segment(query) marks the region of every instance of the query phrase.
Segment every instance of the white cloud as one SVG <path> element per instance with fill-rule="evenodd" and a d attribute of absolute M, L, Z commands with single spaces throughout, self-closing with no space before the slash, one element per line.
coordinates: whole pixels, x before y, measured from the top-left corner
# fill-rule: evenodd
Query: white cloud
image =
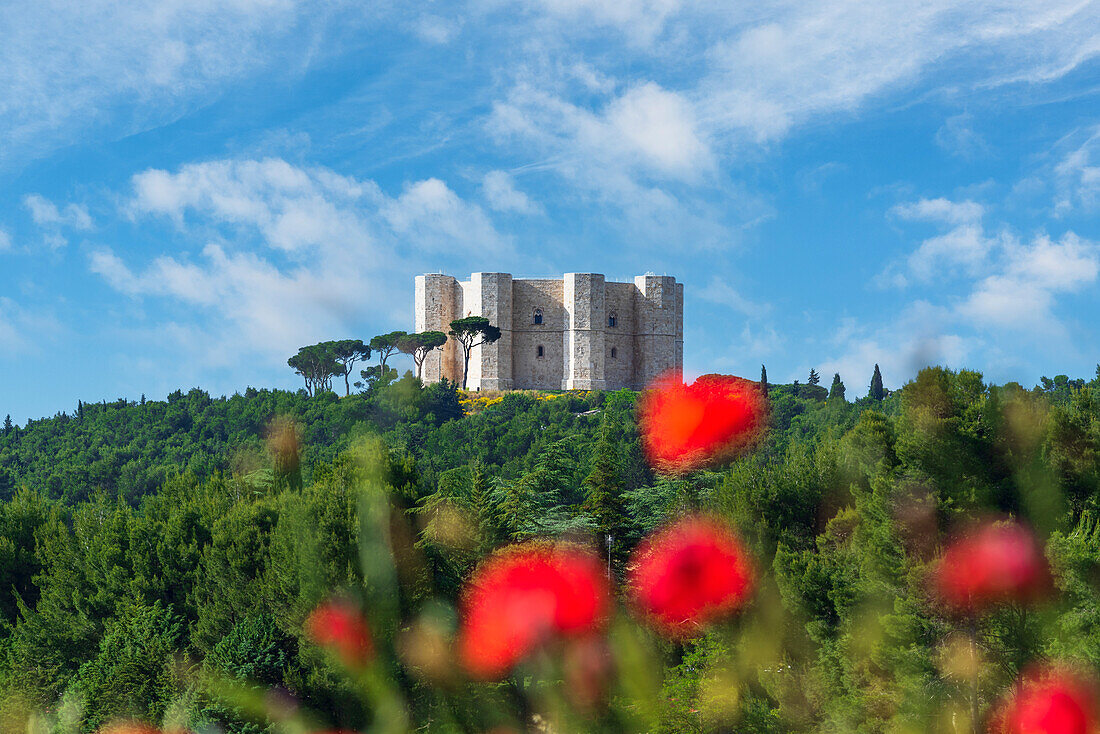
<path fill-rule="evenodd" d="M 6 251 L 11 249 L 12 243 L 10 235 L 4 230 L 0 228 L 0 252 Z"/>
<path fill-rule="evenodd" d="M 1055 213 L 1060 216 L 1078 208 L 1092 210 L 1100 206 L 1100 126 L 1094 128 L 1089 137 L 1078 147 L 1066 154 L 1055 167 L 1054 172 L 1060 193 L 1055 206 Z"/>
<path fill-rule="evenodd" d="M 591 25 L 618 28 L 632 43 L 643 44 L 651 42 L 663 29 L 668 18 L 677 12 L 682 6 L 681 0 L 529 0 L 530 5 L 569 24 L 573 29 L 590 27 Z"/>
<path fill-rule="evenodd" d="M 1040 333 L 1060 329 L 1061 325 L 1053 312 L 1056 294 L 1076 291 L 1095 282 L 1100 271 L 1100 252 L 1095 244 L 1084 240 L 1070 231 L 1057 243 L 1045 235 L 1038 236 L 1028 245 L 1013 243 L 1006 246 L 1003 270 L 981 280 L 960 308 L 961 314 L 979 325 Z"/>
<path fill-rule="evenodd" d="M 337 1 L 321 4 L 287 0 L 92 0 L 74 3 L 62 0 L 14 0 L 0 4 L 0 116 L 0 167 L 84 139 L 90 129 L 104 133 L 112 139 L 168 121 L 223 90 L 229 83 L 264 69 L 291 75 L 322 53 L 330 52 L 337 43 L 317 44 L 316 34 L 347 6 L 365 17 L 358 5 Z M 345 30 L 359 19 L 345 13 L 341 20 Z"/>
<path fill-rule="evenodd" d="M 384 204 L 381 209 L 382 216 L 398 235 L 416 243 L 420 248 L 441 251 L 458 244 L 475 244 L 482 251 L 501 253 L 510 247 L 509 240 L 498 233 L 481 208 L 464 201 L 441 180 L 431 178 L 406 186 L 399 197 Z"/>
<path fill-rule="evenodd" d="M 984 207 L 972 201 L 955 202 L 942 197 L 934 199 L 922 199 L 914 202 L 897 205 L 891 210 L 893 214 L 907 220 L 918 220 L 938 222 L 944 222 L 952 225 L 971 224 L 981 219 L 984 213 Z"/>
<path fill-rule="evenodd" d="M 715 165 L 712 153 L 697 127 L 692 106 L 683 96 L 650 82 L 632 87 L 608 101 L 601 112 L 595 113 L 530 86 L 520 86 L 513 90 L 507 101 L 495 104 L 489 129 L 500 136 L 532 139 L 549 155 L 567 158 L 555 163 L 560 166 L 578 168 L 596 179 L 628 173 L 664 180 L 694 181 Z"/>
<path fill-rule="evenodd" d="M 987 236 L 982 225 L 984 207 L 972 201 L 955 202 L 942 197 L 901 204 L 891 208 L 891 214 L 903 220 L 939 223 L 951 227 L 947 232 L 925 239 L 907 259 L 908 272 L 920 280 L 927 281 L 953 274 L 960 269 L 967 274 L 976 274 L 986 262 L 988 255 L 997 240 Z M 902 273 L 897 272 L 896 266 L 890 266 L 879 278 L 880 285 L 905 285 L 909 282 Z"/>
<path fill-rule="evenodd" d="M 771 311 L 771 304 L 755 302 L 745 297 L 736 290 L 726 281 L 716 276 L 702 289 L 697 292 L 697 296 L 706 301 L 727 307 L 750 318 L 755 318 L 765 315 Z"/>
<path fill-rule="evenodd" d="M 528 168 L 550 170 L 562 178 L 581 198 L 598 207 L 599 216 L 640 246 L 664 246 L 671 242 L 694 249 L 728 245 L 738 237 L 726 227 L 725 219 L 737 218 L 750 224 L 766 217 L 771 211 L 759 198 L 732 187 L 718 208 L 694 192 L 695 184 L 718 175 L 715 160 L 707 142 L 697 129 L 690 105 L 683 97 L 651 83 L 637 85 L 605 101 L 597 113 L 526 84 L 513 89 L 506 100 L 495 104 L 487 129 L 501 142 L 518 142 L 528 155 L 540 155 L 543 161 Z"/>
<path fill-rule="evenodd" d="M 948 81 L 951 86 L 1000 84 L 1017 81 L 1041 81 L 1059 77 L 1100 53 L 1100 41 L 1092 31 L 1100 20 L 1100 6 L 1075 0 L 1037 4 L 1024 4 L 995 0 L 964 3 L 942 0 L 919 4 L 889 1 L 870 4 L 853 0 L 837 0 L 825 3 L 772 3 L 760 9 L 758 17 L 735 27 L 709 51 L 710 70 L 701 87 L 703 116 L 728 129 L 760 141 L 780 138 L 791 128 L 815 116 L 856 110 L 870 98 L 900 86 L 913 84 L 924 73 L 968 58 L 968 76 Z"/>
<path fill-rule="evenodd" d="M 968 160 L 990 153 L 990 147 L 983 137 L 973 129 L 973 116 L 968 113 L 962 113 L 948 118 L 938 130 L 934 138 L 937 145 L 950 154 Z"/>
<path fill-rule="evenodd" d="M 0 295 L 0 358 L 13 356 L 23 353 L 40 351 L 43 342 L 52 341 L 61 330 L 59 324 L 53 316 L 39 310 L 31 310 L 21 306 L 10 298 Z"/>
<path fill-rule="evenodd" d="M 70 203 L 62 209 L 52 202 L 39 194 L 29 194 L 23 197 L 23 205 L 30 213 L 34 222 L 42 226 L 62 226 L 80 230 L 90 230 L 93 226 L 93 221 L 85 206 Z"/>
<path fill-rule="evenodd" d="M 417 270 L 424 258 L 445 251 L 491 250 L 502 254 L 509 246 L 480 208 L 461 199 L 442 181 L 433 178 L 407 185 L 398 197 L 387 196 L 375 183 L 340 175 L 324 167 L 297 167 L 280 159 L 210 161 L 182 166 L 178 171 L 148 170 L 133 176 L 133 195 L 127 208 L 133 218 L 164 216 L 174 222 L 184 243 L 213 236 L 196 259 L 181 253 L 159 255 L 143 267 L 134 268 L 111 249 L 101 248 L 91 253 L 88 266 L 114 289 L 137 298 L 167 298 L 183 306 L 192 319 L 171 322 L 191 342 L 205 345 L 198 357 L 211 364 L 228 365 L 244 351 L 278 362 L 302 344 L 349 333 L 365 318 L 385 322 L 405 316 L 401 308 L 407 294 L 407 273 Z"/>
<path fill-rule="evenodd" d="M 503 212 L 512 212 L 529 215 L 542 213 L 542 207 L 530 199 L 527 194 L 515 188 L 514 178 L 509 173 L 499 170 L 489 171 L 483 178 L 482 190 L 486 200 L 492 209 Z"/>
<path fill-rule="evenodd" d="M 843 320 L 831 338 L 838 351 L 816 367 L 827 385 L 834 373 L 839 373 L 846 386 L 846 396 L 849 400 L 866 395 L 875 364 L 879 364 L 886 387 L 897 387 L 914 377 L 921 368 L 930 365 L 943 365 L 957 368 L 966 366 L 967 360 L 980 345 L 980 339 L 965 333 L 954 323 L 951 310 L 918 299 L 884 323 L 873 326 L 850 319 Z M 805 365 L 801 371 L 790 378 L 802 379 L 812 365 Z"/>

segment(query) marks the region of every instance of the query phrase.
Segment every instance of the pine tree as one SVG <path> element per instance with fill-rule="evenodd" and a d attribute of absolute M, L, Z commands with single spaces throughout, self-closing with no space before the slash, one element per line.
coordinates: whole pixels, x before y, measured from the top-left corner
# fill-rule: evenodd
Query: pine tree
<path fill-rule="evenodd" d="M 877 362 L 874 367 L 874 371 L 871 380 L 868 396 L 876 401 L 880 401 L 884 399 L 885 395 L 881 373 Z"/>
<path fill-rule="evenodd" d="M 845 387 L 840 377 L 839 373 L 835 373 L 829 393 L 828 398 L 830 400 L 836 399 L 840 401 L 845 401 Z"/>
<path fill-rule="evenodd" d="M 820 381 L 820 376 L 815 369 L 811 368 L 808 378 L 807 383 L 810 385 L 817 385 Z"/>
<path fill-rule="evenodd" d="M 612 548 L 622 548 L 624 517 L 622 495 L 624 488 L 618 469 L 621 463 L 617 445 L 613 439 L 609 419 L 605 413 L 598 430 L 596 443 L 593 448 L 592 470 L 583 482 L 587 495 L 582 509 L 595 521 L 595 528 L 602 543 L 610 536 Z"/>
<path fill-rule="evenodd" d="M 764 397 L 768 397 L 768 385 L 767 374 L 765 366 L 762 364 L 761 368 L 760 387 L 761 392 Z"/>
<path fill-rule="evenodd" d="M 3 425 L 3 431 L 5 436 L 9 435 L 13 429 L 13 425 L 10 414 L 8 414 L 5 419 Z"/>

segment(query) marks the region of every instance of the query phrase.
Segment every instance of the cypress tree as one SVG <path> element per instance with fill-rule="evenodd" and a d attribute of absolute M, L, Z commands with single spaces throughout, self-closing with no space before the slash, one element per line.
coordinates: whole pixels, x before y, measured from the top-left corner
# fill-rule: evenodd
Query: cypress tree
<path fill-rule="evenodd" d="M 874 367 L 874 371 L 871 380 L 868 396 L 877 401 L 883 400 L 885 396 L 885 392 L 883 386 L 882 377 L 877 362 Z"/>
<path fill-rule="evenodd" d="M 593 448 L 592 469 L 584 481 L 586 496 L 582 509 L 595 521 L 595 528 L 602 543 L 610 535 L 615 548 L 621 548 L 624 513 L 622 501 L 623 482 L 617 470 L 621 463 L 618 450 L 610 429 L 610 422 L 605 411 L 598 430 L 596 443 Z"/>
<path fill-rule="evenodd" d="M 845 401 L 845 387 L 840 377 L 839 373 L 835 373 L 828 397 L 829 400 L 837 399 L 841 401 Z"/>
<path fill-rule="evenodd" d="M 761 392 L 764 397 L 768 397 L 768 383 L 766 369 L 763 363 L 761 367 L 760 388 Z"/>

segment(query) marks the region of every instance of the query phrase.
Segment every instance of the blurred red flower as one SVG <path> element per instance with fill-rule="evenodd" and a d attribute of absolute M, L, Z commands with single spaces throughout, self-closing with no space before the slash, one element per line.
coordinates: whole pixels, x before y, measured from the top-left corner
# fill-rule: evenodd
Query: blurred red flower
<path fill-rule="evenodd" d="M 755 442 L 766 423 L 766 401 L 761 394 L 757 383 L 731 376 L 719 375 L 703 375 L 690 385 L 684 385 L 678 372 L 659 377 L 642 396 L 639 405 L 640 426 L 647 455 L 651 464 L 660 471 L 671 474 L 683 474 L 707 465 L 731 459 Z"/>
<path fill-rule="evenodd" d="M 305 623 L 305 630 L 309 638 L 319 645 L 335 652 L 347 666 L 355 668 L 364 666 L 373 657 L 373 647 L 369 629 L 358 607 L 348 601 L 332 600 L 321 605 L 310 614 Z"/>
<path fill-rule="evenodd" d="M 585 634 L 599 627 L 606 617 L 610 601 L 609 585 L 601 562 L 591 553 L 575 547 L 530 543 L 511 547 L 492 555 L 478 567 L 468 584 L 462 600 L 463 615 L 458 641 L 459 658 L 470 674 L 481 679 L 499 679 L 524 657 L 555 636 L 573 636 Z"/>
<path fill-rule="evenodd" d="M 1032 671 L 1021 676 L 1010 693 L 998 706 L 990 718 L 989 733 L 994 734 L 1094 734 L 1100 725 L 1097 715 L 1095 686 L 1079 675 L 1067 669 L 1057 668 L 1045 668 Z"/>
<path fill-rule="evenodd" d="M 739 539 L 725 523 L 711 517 L 694 516 L 682 519 L 656 532 L 644 540 L 633 556 L 629 572 L 628 583 L 636 604 L 655 626 L 665 634 L 678 638 L 689 637 L 699 633 L 709 624 L 740 609 L 754 589 L 754 576 L 749 556 Z"/>
<path fill-rule="evenodd" d="M 98 730 L 98 734 L 161 734 L 158 729 L 150 725 L 144 723 L 131 721 L 129 722 L 115 722 L 104 727 Z"/>
<path fill-rule="evenodd" d="M 1050 588 L 1051 580 L 1048 565 L 1036 539 L 1029 529 L 1015 522 L 988 522 L 978 526 L 949 545 L 933 574 L 934 589 L 939 597 L 952 611 L 962 614 L 978 614 L 999 603 L 1033 601 L 1043 596 Z"/>

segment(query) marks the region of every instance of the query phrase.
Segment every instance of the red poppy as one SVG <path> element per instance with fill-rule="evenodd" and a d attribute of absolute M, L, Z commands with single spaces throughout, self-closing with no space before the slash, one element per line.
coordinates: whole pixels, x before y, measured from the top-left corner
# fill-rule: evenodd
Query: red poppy
<path fill-rule="evenodd" d="M 1050 577 L 1048 565 L 1034 536 L 1027 528 L 1015 522 L 991 523 L 981 525 L 952 543 L 947 549 L 933 575 L 934 588 L 938 596 L 952 611 L 962 614 L 981 613 L 993 605 L 1009 602 L 1028 602 L 1040 598 L 1050 588 Z"/>
<path fill-rule="evenodd" d="M 475 678 L 494 679 L 503 676 L 520 660 L 553 637 L 581 635 L 596 629 L 607 615 L 610 594 L 604 570 L 596 557 L 578 548 L 531 543 L 513 547 L 494 554 L 476 570 L 467 587 L 462 601 L 463 617 L 458 643 L 458 655 L 466 668 Z"/>
<path fill-rule="evenodd" d="M 749 556 L 740 541 L 727 525 L 715 518 L 695 516 L 682 519 L 646 538 L 635 553 L 630 567 L 628 583 L 637 606 L 664 634 L 679 638 L 692 636 L 701 632 L 709 624 L 740 609 L 747 600 L 754 587 L 754 578 Z"/>
<path fill-rule="evenodd" d="M 766 422 L 766 402 L 759 390 L 758 384 L 738 377 L 719 375 L 703 375 L 690 385 L 684 385 L 679 374 L 672 373 L 657 380 L 643 395 L 639 406 L 640 424 L 647 455 L 652 465 L 660 471 L 672 474 L 682 474 L 711 464 L 729 460 L 755 442 Z"/>
<path fill-rule="evenodd" d="M 1095 686 L 1069 669 L 1047 668 L 1024 674 L 1007 697 L 1002 701 L 990 718 L 989 733 L 994 734 L 1095 734 L 1100 724 L 1097 715 Z"/>
<path fill-rule="evenodd" d="M 356 606 L 346 601 L 329 601 L 315 609 L 306 621 L 305 626 L 306 633 L 315 643 L 336 653 L 348 667 L 362 667 L 373 657 L 373 646 L 369 630 L 362 615 Z"/>

